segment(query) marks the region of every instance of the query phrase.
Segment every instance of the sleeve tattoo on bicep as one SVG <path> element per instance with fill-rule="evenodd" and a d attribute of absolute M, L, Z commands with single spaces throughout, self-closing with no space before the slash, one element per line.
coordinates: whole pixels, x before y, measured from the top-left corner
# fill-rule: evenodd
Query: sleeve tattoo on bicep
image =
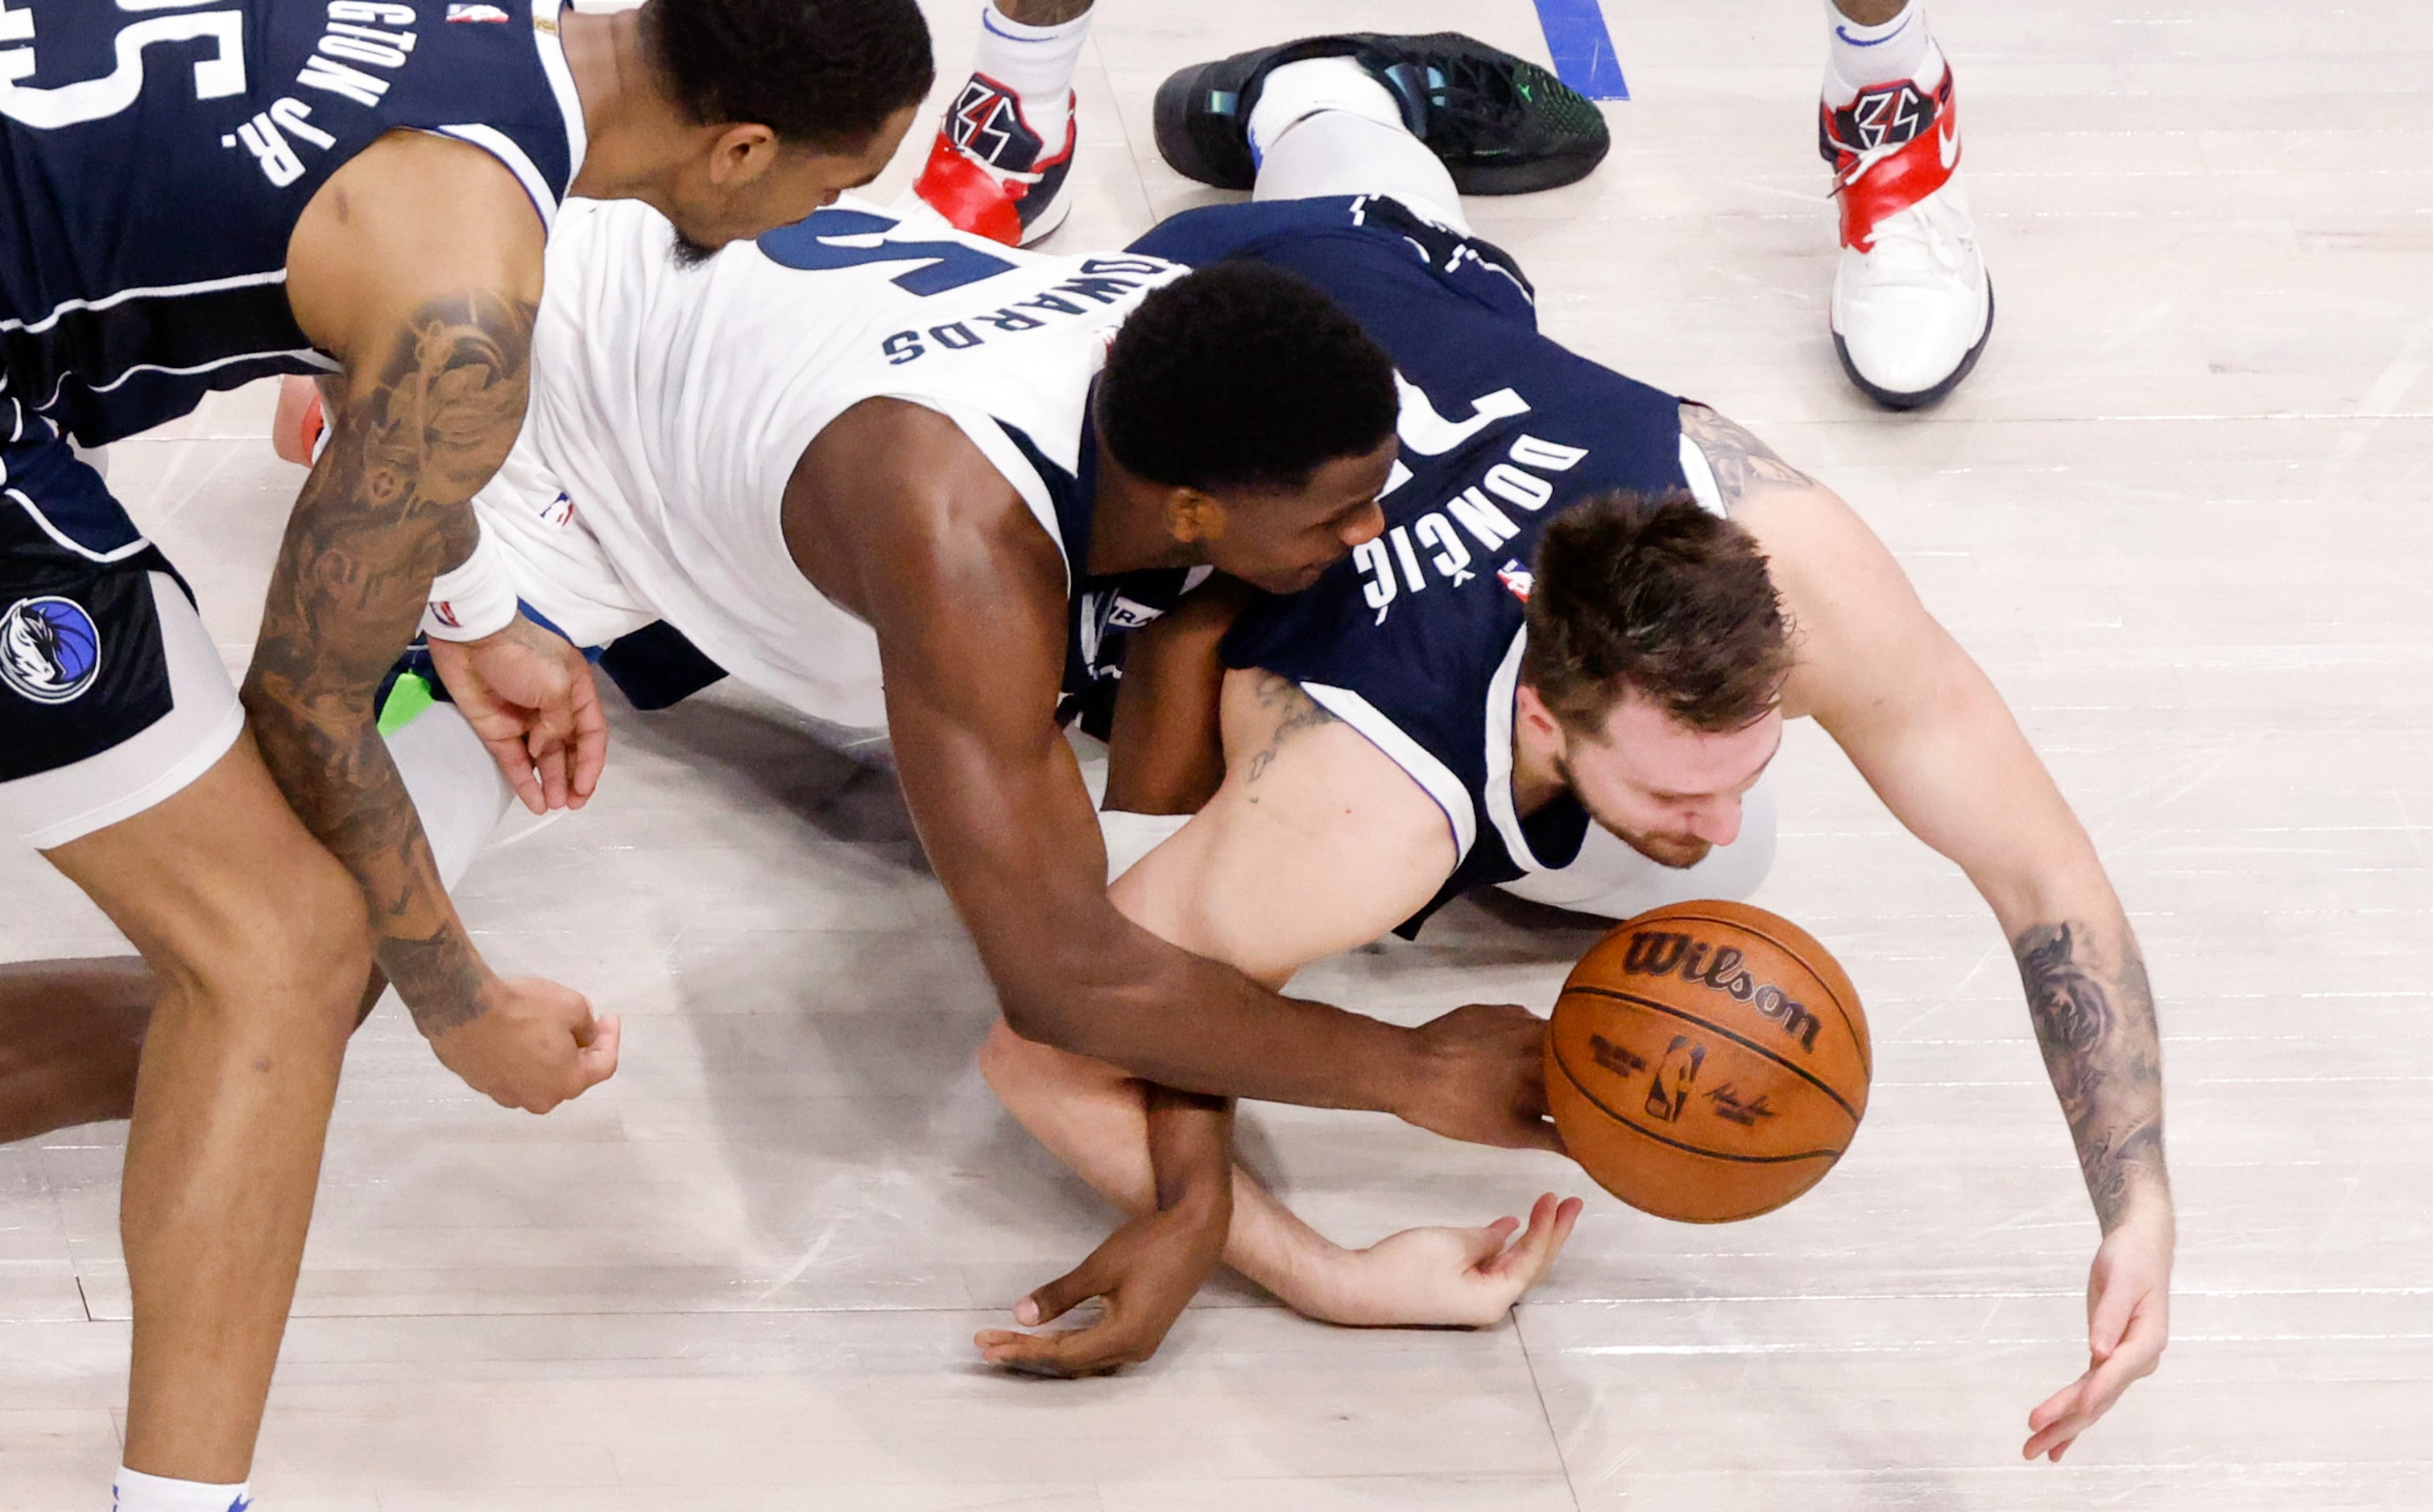
<path fill-rule="evenodd" d="M 375 727 L 370 703 L 380 680 L 411 637 L 433 577 L 468 554 L 476 529 L 468 501 L 502 460 L 520 424 L 529 381 L 535 304 L 485 292 L 430 302 L 400 328 L 387 365 L 335 413 L 331 444 L 298 499 L 272 582 L 247 693 L 266 758 L 300 816 L 365 885 L 376 926 L 386 938 L 381 960 L 410 1002 L 452 1000 L 479 973 L 469 949 L 436 937 L 435 872 L 415 811 Z"/>
<path fill-rule="evenodd" d="M 2167 1181 L 2163 1152 L 2160 1050 L 2152 996 L 2141 953 L 2125 934 L 2118 961 L 2105 971 L 2097 960 L 2092 930 L 2082 922 L 2033 926 L 2012 940 L 2039 1046 L 2074 1138 L 2083 1173 L 2101 1224 L 2108 1230 L 2124 1208 L 2133 1173 Z"/>
<path fill-rule="evenodd" d="M 1682 433 L 1697 445 L 1714 473 L 1720 494 L 1727 506 L 1774 489 L 1793 488 L 1804 490 L 1816 486 L 1813 480 L 1787 463 L 1743 426 L 1702 405 L 1684 401 L 1679 411 Z"/>

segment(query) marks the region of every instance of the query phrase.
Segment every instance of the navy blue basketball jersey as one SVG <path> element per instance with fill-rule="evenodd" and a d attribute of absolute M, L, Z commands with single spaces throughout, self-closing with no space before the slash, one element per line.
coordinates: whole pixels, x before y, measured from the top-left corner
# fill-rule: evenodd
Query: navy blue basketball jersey
<path fill-rule="evenodd" d="M 1283 674 L 1377 744 L 1442 807 L 1458 846 L 1459 865 L 1434 900 L 1399 931 L 1409 936 L 1439 907 L 1466 891 L 1573 862 L 1591 820 L 1568 794 L 1526 816 L 1516 814 L 1511 784 L 1513 719 L 1534 550 L 1547 521 L 1572 504 L 1613 488 L 1659 492 L 1686 485 L 1678 399 L 1582 358 L 1538 332 L 1530 285 L 1505 252 L 1422 221 L 1391 199 L 1331 198 L 1213 207 L 1172 217 L 1137 243 L 1134 249 L 1202 266 L 1232 257 L 1251 257 L 1304 278 L 1347 310 L 1395 361 L 1403 397 L 1400 459 L 1382 501 L 1388 529 L 1302 593 L 1263 601 L 1235 624 L 1223 648 L 1226 664 Z"/>
<path fill-rule="evenodd" d="M 1060 723 L 1075 723 L 1102 739 L 1110 734 L 1116 687 L 1131 637 L 1165 614 L 1186 593 L 1212 574 L 1209 569 L 1148 569 L 1116 574 L 1090 574 L 1086 570 L 1097 500 L 1097 443 L 1091 407 L 1086 405 L 1076 474 L 1057 467 L 1022 430 L 1000 420 L 999 424 L 1036 470 L 1050 494 L 1065 560 L 1072 565 L 1067 624 L 1067 654 L 1056 717 Z"/>
<path fill-rule="evenodd" d="M 557 0 L 0 0 L 0 442 L 25 438 L 36 414 L 85 444 L 99 445 L 189 412 L 206 393 L 277 372 L 330 371 L 335 365 L 313 349 L 288 311 L 284 286 L 287 242 L 303 207 L 334 169 L 383 133 L 400 127 L 452 136 L 490 152 L 517 174 L 548 225 L 580 163 L 585 140 L 580 108 L 556 34 Z"/>

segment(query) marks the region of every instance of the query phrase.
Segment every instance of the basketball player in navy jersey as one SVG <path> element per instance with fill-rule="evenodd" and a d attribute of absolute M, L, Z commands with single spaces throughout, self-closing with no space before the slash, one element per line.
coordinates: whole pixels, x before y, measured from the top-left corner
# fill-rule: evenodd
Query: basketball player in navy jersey
<path fill-rule="evenodd" d="M 544 0 L 421 6 L 380 0 L 207 0 L 111 8 L 77 0 L 0 0 L 0 819 L 99 904 L 168 984 L 147 1032 L 122 1202 L 136 1324 L 120 1511 L 238 1505 L 293 1283 L 342 1045 L 375 960 L 448 1065 L 500 1102 L 541 1111 L 613 1070 L 617 1032 L 566 988 L 491 975 L 450 908 L 370 713 L 375 686 L 413 629 L 434 574 L 463 557 L 471 535 L 468 506 L 519 429 L 548 229 L 568 194 L 640 198 L 669 215 L 696 250 L 795 220 L 885 164 L 930 80 L 927 32 L 912 0 L 655 0 L 638 12 L 594 18 Z M 143 537 L 81 453 L 190 411 L 207 392 L 276 372 L 321 374 L 336 399 L 330 444 L 292 513 L 241 705 L 175 568 Z"/>
<path fill-rule="evenodd" d="M 1266 263 L 1303 277 L 1351 312 L 1393 356 L 1404 394 L 1400 461 L 1384 499 L 1387 528 L 1303 593 L 1239 604 L 1203 595 L 1142 633 L 1118 685 L 1108 807 L 1192 817 L 1176 828 L 1110 816 L 1109 836 L 1172 831 L 1113 886 L 1119 908 L 1166 939 L 1279 985 L 1318 958 L 1419 926 L 1450 898 L 1482 886 L 1617 918 L 1683 897 L 1744 895 L 1765 875 L 1774 836 L 1762 782 L 1789 719 L 1816 718 L 1910 830 L 1960 865 L 1987 899 L 2017 958 L 2032 1019 L 2103 1233 L 2089 1282 L 2090 1368 L 2031 1412 L 2025 1454 L 2056 1458 L 2157 1360 L 2166 1341 L 2174 1220 L 2163 1152 L 2160 1054 L 2152 996 L 2137 943 L 2090 841 L 1986 677 L 1924 608 L 1889 553 L 1848 506 L 1727 419 L 1591 364 L 1538 336 L 1528 284 L 1507 256 L 1468 236 L 1451 178 L 1405 130 L 1387 93 L 1338 59 L 1277 70 L 1251 127 L 1268 143 L 1255 203 L 1183 212 L 1133 246 L 1199 267 Z M 1328 1244 L 1237 1171 L 1227 1258 L 1307 1313 L 1352 1323 L 1478 1323 L 1496 1319 L 1552 1263 L 1576 1209 L 1541 1197 L 1526 1230 L 1415 1231 L 1356 1254 Z M 982 1065 L 1011 1110 L 1100 1191 L 1137 1213 L 1170 1175 L 1145 1129 L 1141 1083 L 999 1028 Z M 1108 1283 L 1097 1255 L 1028 1300 L 1023 1322 L 1053 1317 Z M 993 1358 L 1054 1360 L 1055 1338 L 983 1334 Z"/>

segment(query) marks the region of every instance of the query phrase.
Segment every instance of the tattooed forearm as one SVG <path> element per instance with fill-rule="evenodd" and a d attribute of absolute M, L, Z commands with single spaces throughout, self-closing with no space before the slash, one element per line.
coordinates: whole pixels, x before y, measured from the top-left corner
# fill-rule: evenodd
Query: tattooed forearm
<path fill-rule="evenodd" d="M 2101 1226 L 2108 1232 L 2126 1210 L 2134 1188 L 2148 1184 L 2167 1196 L 2159 1041 L 2152 998 L 2140 951 L 2123 924 L 2111 952 L 2100 949 L 2094 928 L 2082 921 L 2030 926 L 2012 940 L 2042 1055 L 2075 1140 L 2083 1174 Z"/>
<path fill-rule="evenodd" d="M 378 960 L 428 1033 L 478 1014 L 486 973 L 446 897 L 417 817 L 375 725 L 373 701 L 380 681 L 412 637 L 434 576 L 468 555 L 475 530 L 468 501 L 502 462 L 520 424 L 527 392 L 534 305 L 485 294 L 430 303 L 400 331 L 389 364 L 337 409 L 330 446 L 306 484 L 288 526 L 244 695 L 268 763 L 298 814 L 363 884 L 380 944 Z"/>
<path fill-rule="evenodd" d="M 1813 480 L 1786 463 L 1747 430 L 1703 405 L 1684 402 L 1679 411 L 1682 433 L 1696 444 L 1713 470 L 1723 501 L 1727 509 L 1770 491 L 1788 489 L 1807 490 L 1816 486 Z"/>
<path fill-rule="evenodd" d="M 1245 783 L 1255 783 L 1263 776 L 1285 741 L 1300 731 L 1337 722 L 1337 717 L 1311 698 L 1296 682 L 1263 671 L 1256 673 L 1252 693 L 1260 707 L 1277 712 L 1279 722 L 1267 744 L 1251 756 L 1244 769 Z M 1258 802 L 1254 794 L 1250 801 Z"/>

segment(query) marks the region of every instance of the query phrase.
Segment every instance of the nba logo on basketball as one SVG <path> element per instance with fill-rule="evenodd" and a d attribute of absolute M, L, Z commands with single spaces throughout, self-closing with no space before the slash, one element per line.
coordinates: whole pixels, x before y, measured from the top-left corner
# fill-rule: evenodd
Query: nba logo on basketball
<path fill-rule="evenodd" d="M 1694 1044 L 1688 1036 L 1676 1035 L 1657 1070 L 1645 1100 L 1645 1112 L 1651 1116 L 1666 1122 L 1679 1122 L 1706 1057 L 1705 1046 Z"/>

